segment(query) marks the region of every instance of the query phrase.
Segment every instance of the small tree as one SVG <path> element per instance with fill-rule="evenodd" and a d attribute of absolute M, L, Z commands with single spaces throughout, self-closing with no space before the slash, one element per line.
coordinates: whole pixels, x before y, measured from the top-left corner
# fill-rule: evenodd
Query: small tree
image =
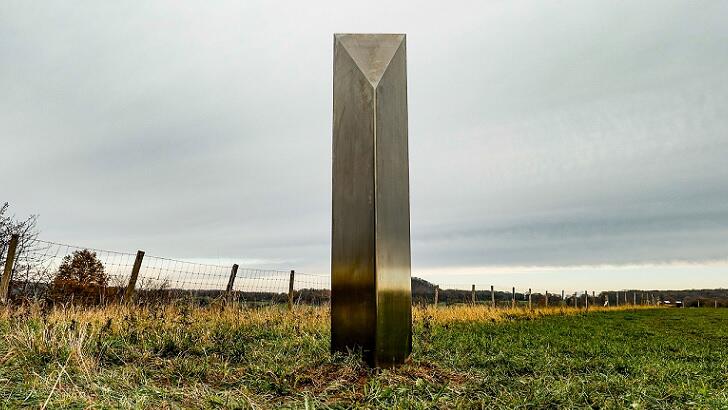
<path fill-rule="evenodd" d="M 16 251 L 15 261 L 10 284 L 10 296 L 26 296 L 36 291 L 40 283 L 47 283 L 52 279 L 52 275 L 46 275 L 42 268 L 48 256 L 39 252 L 33 252 L 35 241 L 38 235 L 37 224 L 37 215 L 31 215 L 25 219 L 18 219 L 11 213 L 9 203 L 0 203 L 0 269 L 4 266 L 10 240 L 13 234 L 19 234 L 19 240 Z"/>
<path fill-rule="evenodd" d="M 51 295 L 54 300 L 67 300 L 72 299 L 84 303 L 97 303 L 103 296 L 108 283 L 108 278 L 104 270 L 104 266 L 98 259 L 96 253 L 86 249 L 74 251 L 72 255 L 65 256 L 57 272 L 52 284 L 52 291 Z"/>

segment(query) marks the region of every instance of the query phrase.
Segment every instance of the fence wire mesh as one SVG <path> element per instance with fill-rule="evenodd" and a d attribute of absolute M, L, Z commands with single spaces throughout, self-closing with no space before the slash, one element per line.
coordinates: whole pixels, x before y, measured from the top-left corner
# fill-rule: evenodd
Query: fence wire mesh
<path fill-rule="evenodd" d="M 328 275 L 296 272 L 293 279 L 293 292 L 289 292 L 291 281 L 291 271 L 261 269 L 246 267 L 238 267 L 233 278 L 232 286 L 228 289 L 233 271 L 232 265 L 220 265 L 187 261 L 151 255 L 144 255 L 133 286 L 136 299 L 171 298 L 185 296 L 204 300 L 222 296 L 239 301 L 285 303 L 291 296 L 295 303 L 324 303 L 330 300 L 330 279 Z M 73 280 L 94 284 L 90 292 L 101 301 L 120 300 L 130 284 L 137 253 L 114 251 L 33 239 L 24 243 L 18 250 L 13 266 L 9 292 L 10 299 L 49 298 L 66 301 L 69 294 L 77 294 L 79 290 L 70 285 Z"/>
<path fill-rule="evenodd" d="M 74 283 L 85 281 L 94 285 L 81 295 L 103 301 L 121 300 L 131 283 L 137 299 L 169 299 L 179 297 L 190 297 L 203 301 L 218 297 L 250 303 L 307 303 L 318 304 L 330 302 L 331 293 L 330 275 L 255 268 L 251 267 L 193 262 L 151 255 L 144 255 L 135 280 L 131 279 L 138 253 L 113 251 L 41 240 L 34 237 L 23 237 L 19 242 L 12 270 L 9 292 L 10 299 L 47 298 L 66 301 L 80 291 Z M 663 297 L 655 292 L 635 290 L 597 291 L 567 289 L 557 290 L 517 288 L 500 284 L 470 283 L 437 284 L 413 277 L 412 296 L 414 304 L 484 304 L 499 307 L 575 306 L 622 305 L 644 305 L 657 304 Z M 5 260 L 8 241 L 4 241 L 0 262 Z"/>

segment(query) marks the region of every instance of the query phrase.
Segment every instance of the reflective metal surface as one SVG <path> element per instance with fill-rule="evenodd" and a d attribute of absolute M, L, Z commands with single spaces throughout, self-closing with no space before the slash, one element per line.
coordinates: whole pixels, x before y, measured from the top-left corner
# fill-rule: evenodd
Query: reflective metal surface
<path fill-rule="evenodd" d="M 331 347 L 332 351 L 361 350 L 365 359 L 372 365 L 384 367 L 402 363 L 411 353 L 411 289 L 407 101 L 405 36 L 400 34 L 335 34 L 334 40 L 333 152 Z"/>

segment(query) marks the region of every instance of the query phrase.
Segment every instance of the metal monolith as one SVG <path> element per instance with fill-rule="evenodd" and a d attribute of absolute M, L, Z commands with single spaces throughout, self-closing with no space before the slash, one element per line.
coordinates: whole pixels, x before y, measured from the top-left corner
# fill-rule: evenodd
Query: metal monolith
<path fill-rule="evenodd" d="M 370 365 L 385 367 L 403 363 L 410 353 L 412 346 L 408 142 L 406 53 L 405 34 L 334 34 L 332 248 L 331 351 L 360 350 Z"/>

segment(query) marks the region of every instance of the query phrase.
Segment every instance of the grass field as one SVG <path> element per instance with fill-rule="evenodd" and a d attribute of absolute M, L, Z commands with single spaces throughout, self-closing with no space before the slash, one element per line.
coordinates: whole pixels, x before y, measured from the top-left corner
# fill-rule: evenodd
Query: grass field
<path fill-rule="evenodd" d="M 57 408 L 115 407 L 148 408 L 270 408 L 277 407 L 322 408 L 332 407 L 475 408 L 593 407 L 598 408 L 728 408 L 728 309 L 651 309 L 592 311 L 586 314 L 573 310 L 490 310 L 484 307 L 462 307 L 415 310 L 414 350 L 410 363 L 394 370 L 367 369 L 354 355 L 329 355 L 329 317 L 326 308 L 300 307 L 292 314 L 273 306 L 261 309 L 168 307 L 153 309 L 116 307 L 43 311 L 37 307 L 0 310 L 0 403 L 9 409 L 23 406 Z"/>

